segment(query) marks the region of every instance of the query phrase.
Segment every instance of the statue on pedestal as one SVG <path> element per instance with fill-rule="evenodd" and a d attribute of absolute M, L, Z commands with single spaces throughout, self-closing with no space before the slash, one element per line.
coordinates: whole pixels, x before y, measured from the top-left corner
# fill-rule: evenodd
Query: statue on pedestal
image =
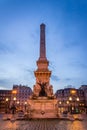
<path fill-rule="evenodd" d="M 40 97 L 39 96 L 40 89 L 39 85 L 34 85 L 33 88 L 33 93 L 31 97 L 34 98 Z"/>
<path fill-rule="evenodd" d="M 53 89 L 52 85 L 48 86 L 50 85 L 46 85 L 49 83 L 45 82 L 37 82 L 37 85 L 34 85 L 33 89 L 33 93 L 32 98 L 43 97 L 54 98 Z"/>
<path fill-rule="evenodd" d="M 41 83 L 39 81 L 38 85 L 39 84 L 41 89 L 39 93 L 39 96 L 43 96 L 41 97 L 46 96 L 47 98 L 46 87 L 47 83 L 46 82 L 44 83 L 45 82 Z"/>
<path fill-rule="evenodd" d="M 50 85 L 47 91 L 47 94 L 49 98 L 54 98 L 53 90 L 53 86 L 51 85 Z"/>

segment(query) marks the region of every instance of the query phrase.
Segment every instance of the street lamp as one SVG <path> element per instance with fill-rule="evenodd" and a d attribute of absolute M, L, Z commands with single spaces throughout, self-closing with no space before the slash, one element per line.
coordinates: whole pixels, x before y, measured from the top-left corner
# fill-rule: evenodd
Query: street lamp
<path fill-rule="evenodd" d="M 14 102 L 16 101 L 16 97 L 13 98 Z"/>
<path fill-rule="evenodd" d="M 7 97 L 6 99 L 6 109 L 5 111 L 7 114 L 8 110 L 8 103 L 9 99 Z"/>
<path fill-rule="evenodd" d="M 17 107 L 18 111 L 20 107 L 19 105 L 20 103 L 21 102 L 17 101 Z"/>
<path fill-rule="evenodd" d="M 69 104 L 69 101 L 67 101 L 67 104 Z"/>
<path fill-rule="evenodd" d="M 79 112 L 79 104 L 78 106 L 79 103 L 78 102 L 80 101 L 79 97 L 76 98 L 77 104 L 77 106 L 76 111 Z"/>
<path fill-rule="evenodd" d="M 69 101 L 67 100 L 66 104 L 67 102 L 67 109 L 69 113 Z"/>
<path fill-rule="evenodd" d="M 76 100 L 79 101 L 79 97 L 78 96 Z"/>
<path fill-rule="evenodd" d="M 72 100 L 72 97 L 69 97 L 70 105 L 70 113 L 72 113 L 72 102 L 71 104 Z"/>
<path fill-rule="evenodd" d="M 13 98 L 13 103 L 11 108 L 12 112 L 12 114 L 15 114 L 16 109 L 15 105 L 16 97 Z"/>
<path fill-rule="evenodd" d="M 60 106 L 62 103 L 60 100 L 59 102 Z"/>
<path fill-rule="evenodd" d="M 6 102 L 8 102 L 8 100 L 10 99 L 6 98 Z"/>
<path fill-rule="evenodd" d="M 25 106 L 25 112 L 26 110 L 27 104 L 26 100 L 24 104 Z"/>
<path fill-rule="evenodd" d="M 69 100 L 72 101 L 72 97 L 69 97 Z"/>
<path fill-rule="evenodd" d="M 61 114 L 61 106 L 62 102 L 60 100 L 59 103 L 59 110 Z"/>

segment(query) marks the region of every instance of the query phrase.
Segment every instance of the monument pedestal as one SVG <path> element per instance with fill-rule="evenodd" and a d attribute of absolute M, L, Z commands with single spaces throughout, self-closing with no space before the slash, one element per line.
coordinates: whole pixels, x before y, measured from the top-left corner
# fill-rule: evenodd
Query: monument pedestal
<path fill-rule="evenodd" d="M 57 101 L 57 99 L 49 99 L 46 97 L 39 97 L 36 99 L 30 99 L 28 103 L 29 103 L 30 109 L 29 107 L 30 112 L 28 113 L 30 113 L 30 117 L 33 118 L 57 118 L 58 116 Z"/>

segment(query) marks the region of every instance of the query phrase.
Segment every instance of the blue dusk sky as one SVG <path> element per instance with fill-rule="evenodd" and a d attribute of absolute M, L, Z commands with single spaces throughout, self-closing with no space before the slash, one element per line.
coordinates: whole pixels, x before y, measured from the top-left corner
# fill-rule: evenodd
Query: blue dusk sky
<path fill-rule="evenodd" d="M 52 84 L 54 89 L 54 93 L 57 89 L 61 89 L 66 86 L 71 85 L 77 88 L 78 88 L 83 84 L 87 84 L 87 0 L 0 0 L 0 89 L 12 89 L 13 85 L 14 84 L 18 84 L 27 85 L 32 88 L 35 83 L 35 79 L 34 72 L 37 68 L 36 63 L 39 57 L 40 37 L 40 24 L 43 23 L 46 25 L 46 51 L 47 59 L 48 59 L 50 63 L 48 68 L 52 71 L 52 75 L 50 80 L 50 84 Z"/>

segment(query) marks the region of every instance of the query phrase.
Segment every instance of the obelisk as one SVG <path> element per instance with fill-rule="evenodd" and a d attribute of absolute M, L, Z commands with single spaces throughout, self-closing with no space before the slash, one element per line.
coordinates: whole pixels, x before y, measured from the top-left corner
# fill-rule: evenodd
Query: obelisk
<path fill-rule="evenodd" d="M 37 67 L 38 67 L 36 71 L 34 72 L 36 79 L 36 83 L 39 82 L 47 82 L 49 84 L 50 77 L 51 75 L 51 71 L 49 71 L 48 66 L 49 66 L 49 62 L 46 57 L 46 49 L 45 34 L 45 24 L 42 23 L 40 26 L 40 53 L 39 58 L 37 62 Z"/>
<path fill-rule="evenodd" d="M 46 52 L 45 39 L 45 24 L 41 24 L 40 27 L 40 56 L 39 60 L 46 60 Z"/>
<path fill-rule="evenodd" d="M 49 71 L 48 66 L 49 66 L 49 62 L 46 57 L 46 50 L 45 33 L 45 24 L 41 24 L 40 27 L 40 53 L 39 58 L 37 62 L 37 70 L 35 71 L 34 72 L 36 78 L 36 82 L 34 86 L 33 87 L 33 92 L 31 97 L 28 102 L 29 105 L 27 106 L 31 106 L 29 108 L 29 116 L 32 118 L 57 118 L 58 111 L 57 110 L 57 101 L 59 100 L 55 99 L 53 92 L 53 87 L 54 86 L 50 85 L 50 81 L 51 71 Z"/>

